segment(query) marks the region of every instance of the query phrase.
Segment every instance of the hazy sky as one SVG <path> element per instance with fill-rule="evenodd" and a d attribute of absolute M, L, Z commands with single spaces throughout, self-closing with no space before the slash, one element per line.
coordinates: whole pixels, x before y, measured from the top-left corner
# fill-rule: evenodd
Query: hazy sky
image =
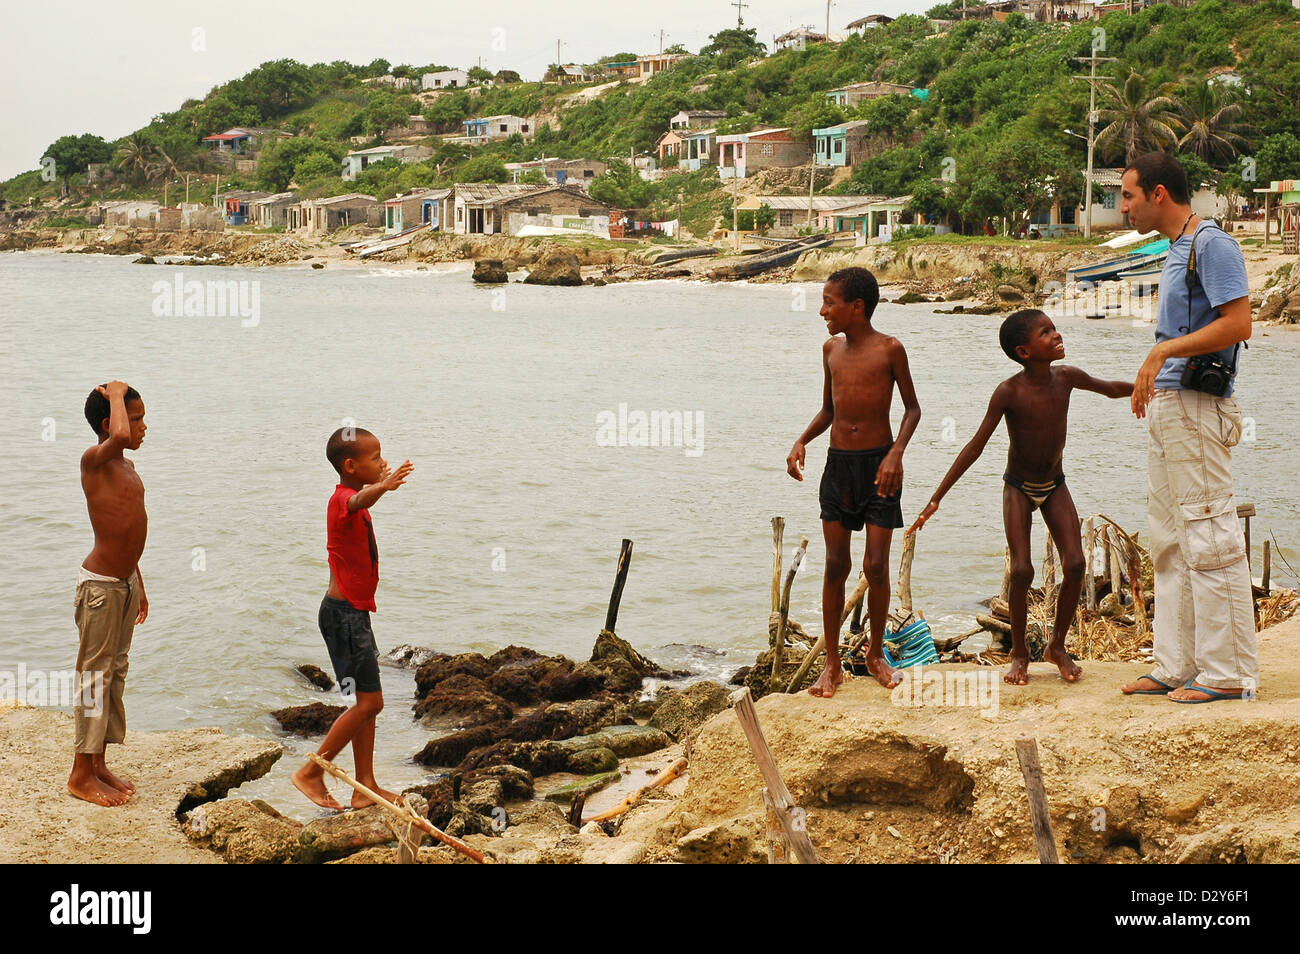
<path fill-rule="evenodd" d="M 563 40 L 562 60 L 587 63 L 612 52 L 657 52 L 660 30 L 665 31 L 664 45 L 680 43 L 693 52 L 707 43 L 708 35 L 736 23 L 736 7 L 724 0 L 604 0 L 482 0 L 475 2 L 392 0 L 374 3 L 327 0 L 277 2 L 164 0 L 76 0 L 70 3 L 5 3 L 6 49 L 0 60 L 0 110 L 6 134 L 0 140 L 0 181 L 37 166 L 46 147 L 61 135 L 93 132 L 111 141 L 147 124 L 153 115 L 178 108 L 186 98 L 202 98 L 212 87 L 241 75 L 264 61 L 289 57 L 305 63 L 341 59 L 360 64 L 382 57 L 394 64 L 443 63 L 464 68 L 479 62 L 488 70 L 516 69 L 525 80 L 536 80 L 555 57 L 556 39 Z M 825 28 L 826 0 L 753 0 L 743 10 L 744 20 L 769 47 L 774 36 L 802 23 Z M 848 22 L 870 14 L 922 13 L 939 0 L 834 0 L 830 12 L 831 32 L 841 32 Z"/>

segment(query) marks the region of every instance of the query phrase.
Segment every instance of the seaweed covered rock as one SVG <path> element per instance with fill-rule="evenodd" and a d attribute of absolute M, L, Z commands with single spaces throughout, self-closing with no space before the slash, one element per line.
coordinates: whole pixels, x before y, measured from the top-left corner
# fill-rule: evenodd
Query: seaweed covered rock
<path fill-rule="evenodd" d="M 482 768 L 474 771 L 465 776 L 466 783 L 470 783 L 485 779 L 494 779 L 501 785 L 503 797 L 508 800 L 526 800 L 532 798 L 534 791 L 534 779 L 529 771 L 510 764 L 502 764 Z"/>
<path fill-rule="evenodd" d="M 334 684 L 333 680 L 322 670 L 319 667 L 312 664 L 303 664 L 296 667 L 296 670 L 308 680 L 313 685 L 320 689 L 328 691 L 333 688 Z"/>
<path fill-rule="evenodd" d="M 414 758 L 419 764 L 438 766 L 454 766 L 460 763 L 472 750 L 490 745 L 499 739 L 498 732 L 503 725 L 499 724 L 494 726 L 481 726 L 460 731 L 430 741 Z"/>
<path fill-rule="evenodd" d="M 475 262 L 472 278 L 475 283 L 487 283 L 496 284 L 508 282 L 508 274 L 501 259 L 480 259 Z"/>
<path fill-rule="evenodd" d="M 412 706 L 417 717 L 455 714 L 468 716 L 474 726 L 511 719 L 514 714 L 513 708 L 504 699 L 490 691 L 483 679 L 466 673 L 457 673 L 439 682 Z"/>
<path fill-rule="evenodd" d="M 325 735 L 336 720 L 346 710 L 346 706 L 332 705 L 317 702 L 306 705 L 290 707 L 276 710 L 271 713 L 285 731 L 304 736 Z"/>
<path fill-rule="evenodd" d="M 416 672 L 417 696 L 421 697 L 430 691 L 441 682 L 457 674 L 467 674 L 484 680 L 495 669 L 485 657 L 477 653 L 466 653 L 453 656 L 446 654 L 438 654 L 420 666 Z"/>

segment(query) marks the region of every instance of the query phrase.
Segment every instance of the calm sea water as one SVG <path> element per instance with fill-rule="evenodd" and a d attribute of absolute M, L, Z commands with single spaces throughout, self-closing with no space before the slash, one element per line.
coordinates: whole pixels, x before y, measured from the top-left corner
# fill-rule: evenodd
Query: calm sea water
<path fill-rule="evenodd" d="M 315 619 L 327 581 L 324 515 L 336 477 L 322 454 L 327 435 L 347 419 L 376 432 L 391 463 L 410 457 L 417 467 L 408 484 L 372 511 L 383 565 L 374 628 L 382 650 L 403 643 L 487 653 L 513 642 L 585 659 L 603 622 L 621 538 L 636 541 L 617 632 L 662 664 L 726 678 L 765 645 L 771 568 L 770 517 L 785 515 L 787 551 L 807 534 L 811 559 L 794 584 L 792 615 L 820 633 L 821 545 L 816 490 L 827 446 L 825 435 L 810 447 L 804 483 L 786 477 L 784 457 L 820 404 L 820 286 L 642 283 L 593 288 L 474 288 L 464 268 L 415 271 L 142 267 L 118 257 L 22 253 L 0 255 L 0 438 L 16 468 L 0 501 L 0 546 L 10 598 L 0 621 L 0 671 L 70 669 L 78 646 L 71 610 L 76 570 L 92 542 L 77 473 L 79 456 L 93 438 L 80 410 L 91 386 L 116 377 L 131 383 L 145 398 L 149 434 L 134 459 L 147 488 L 151 535 L 141 564 L 152 612 L 135 637 L 127 696 L 130 726 L 141 731 L 216 725 L 227 731 L 281 738 L 268 710 L 325 698 L 292 672 L 303 661 L 330 669 Z M 904 516 L 912 520 L 984 413 L 993 386 L 1015 370 L 997 347 L 997 317 L 935 315 L 922 306 L 881 305 L 875 324 L 902 338 L 925 415 L 905 459 Z M 978 601 L 997 589 L 1002 571 L 1001 480 L 1007 443 L 1001 431 L 921 536 L 914 568 L 914 598 L 941 634 L 968 630 Z M 1235 456 L 1238 499 L 1256 503 L 1255 545 L 1273 532 L 1296 567 L 1300 532 L 1293 496 L 1300 335 L 1276 329 L 1251 341 L 1238 394 L 1256 430 Z M 1123 401 L 1076 395 L 1064 471 L 1081 514 L 1104 512 L 1145 535 L 1145 431 Z M 1131 379 L 1151 343 L 1151 331 L 1122 320 L 1061 322 L 1068 359 L 1100 377 Z M 409 758 L 432 733 L 410 720 L 411 675 L 386 667 L 377 759 L 381 783 L 400 786 L 426 776 Z M 158 317 L 154 282 L 256 281 L 261 320 L 249 328 L 233 317 Z M 605 446 L 597 428 L 625 412 L 677 411 L 702 424 L 692 447 Z M 286 739 L 291 754 L 251 789 L 287 810 L 310 814 L 287 780 L 309 742 Z M 1275 579 L 1291 576 L 1275 558 Z"/>

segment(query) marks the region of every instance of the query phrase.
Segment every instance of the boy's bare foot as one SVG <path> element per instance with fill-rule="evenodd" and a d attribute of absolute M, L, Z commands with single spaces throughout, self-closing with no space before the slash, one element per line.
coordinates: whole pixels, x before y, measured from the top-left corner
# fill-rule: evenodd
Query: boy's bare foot
<path fill-rule="evenodd" d="M 1013 685 L 1027 685 L 1029 680 L 1027 669 L 1029 661 L 1028 655 L 1021 656 L 1011 655 L 1011 665 L 1004 677 L 1004 681 Z"/>
<path fill-rule="evenodd" d="M 1044 661 L 1050 662 L 1057 665 L 1062 678 L 1069 682 L 1075 682 L 1082 673 L 1082 670 L 1069 655 L 1063 646 L 1057 646 L 1049 644 L 1044 651 Z"/>
<path fill-rule="evenodd" d="M 816 697 L 829 698 L 833 697 L 837 689 L 845 680 L 845 676 L 841 667 L 837 666 L 833 670 L 828 666 L 823 671 L 819 679 L 808 690 L 809 694 Z"/>
<path fill-rule="evenodd" d="M 313 767 L 310 763 L 297 770 L 290 779 L 295 787 L 314 803 L 322 807 L 339 811 L 343 810 L 343 806 L 336 801 L 325 786 L 322 775 L 313 773 L 308 770 Z"/>
<path fill-rule="evenodd" d="M 93 774 L 78 777 L 74 776 L 69 778 L 67 785 L 68 792 L 73 796 L 104 807 L 112 807 L 121 805 L 129 801 L 130 795 L 114 788 L 101 781 Z"/>
<path fill-rule="evenodd" d="M 902 679 L 901 673 L 889 666 L 882 655 L 875 656 L 868 652 L 866 659 L 867 669 L 884 688 L 892 688 L 898 685 Z"/>
<path fill-rule="evenodd" d="M 356 809 L 364 808 L 376 803 L 373 800 L 354 789 L 351 804 L 351 808 Z M 369 784 L 361 782 L 377 794 L 391 803 L 396 803 L 399 797 L 396 793 L 391 792 L 380 787 L 376 784 Z"/>
<path fill-rule="evenodd" d="M 111 771 L 100 757 L 94 761 L 94 772 L 99 781 L 112 788 L 129 796 L 135 793 L 136 789 L 130 781 L 121 778 Z"/>

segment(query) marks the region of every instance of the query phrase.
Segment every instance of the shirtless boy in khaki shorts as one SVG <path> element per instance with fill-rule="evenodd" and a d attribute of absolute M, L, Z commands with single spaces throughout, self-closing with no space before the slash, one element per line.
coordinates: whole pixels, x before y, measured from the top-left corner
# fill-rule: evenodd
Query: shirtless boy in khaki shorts
<path fill-rule="evenodd" d="M 78 690 L 75 711 L 75 761 L 66 787 L 73 796 L 104 806 L 123 805 L 135 792 L 134 784 L 113 774 L 105 765 L 105 745 L 125 740 L 123 691 L 134 625 L 144 622 L 149 608 L 137 565 L 145 544 L 147 525 L 143 485 L 131 461 L 125 458 L 122 451 L 139 449 L 146 430 L 144 405 L 138 393 L 123 382 L 113 381 L 90 392 L 84 409 L 99 442 L 85 451 L 80 461 L 81 479 L 95 541 L 80 569 L 74 606 L 81 641 L 77 660 Z"/>

